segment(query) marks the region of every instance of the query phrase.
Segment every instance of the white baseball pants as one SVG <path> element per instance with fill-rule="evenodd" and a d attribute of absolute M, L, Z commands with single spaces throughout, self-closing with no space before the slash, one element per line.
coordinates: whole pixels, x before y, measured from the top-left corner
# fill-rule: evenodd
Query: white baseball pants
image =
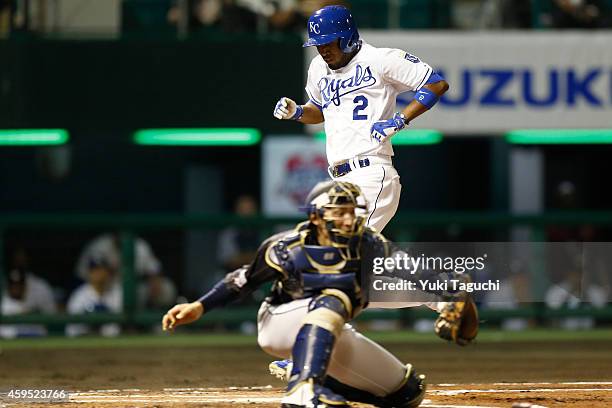
<path fill-rule="evenodd" d="M 381 232 L 395 214 L 399 205 L 401 190 L 400 177 L 392 163 L 391 157 L 385 156 L 362 156 L 349 160 L 352 171 L 341 177 L 335 178 L 335 180 L 348 182 L 358 185 L 361 189 L 366 199 L 368 210 L 367 225 Z M 443 304 L 435 301 L 424 302 L 371 303 L 368 308 L 392 308 L 417 307 L 425 304 L 433 310 L 440 311 Z M 362 168 L 358 166 L 358 159 L 369 158 L 370 165 Z"/>
<path fill-rule="evenodd" d="M 381 232 L 395 214 L 399 204 L 401 189 L 400 179 L 398 174 L 392 163 L 391 158 L 387 156 L 364 156 L 370 161 L 370 165 L 362 168 L 355 164 L 358 158 L 349 160 L 352 171 L 341 177 L 336 178 L 334 180 L 350 182 L 360 187 L 366 199 L 368 210 L 367 221 L 367 225 Z"/>

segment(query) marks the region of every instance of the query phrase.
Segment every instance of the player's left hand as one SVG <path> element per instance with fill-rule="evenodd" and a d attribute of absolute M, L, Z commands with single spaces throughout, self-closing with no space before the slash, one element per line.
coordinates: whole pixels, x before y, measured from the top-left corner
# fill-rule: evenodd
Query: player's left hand
<path fill-rule="evenodd" d="M 374 123 L 371 128 L 371 137 L 379 143 L 383 143 L 385 140 L 401 130 L 406 126 L 405 119 L 404 115 L 398 112 L 391 118 L 383 121 L 379 121 Z"/>

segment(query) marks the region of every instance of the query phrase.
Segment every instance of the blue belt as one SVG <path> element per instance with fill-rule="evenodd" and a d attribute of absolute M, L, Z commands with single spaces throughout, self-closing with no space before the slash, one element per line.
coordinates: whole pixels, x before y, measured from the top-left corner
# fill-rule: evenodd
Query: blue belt
<path fill-rule="evenodd" d="M 333 177 L 341 177 L 347 174 L 352 170 L 350 166 L 350 163 L 348 161 L 341 164 L 332 167 L 332 173 Z M 366 159 L 359 159 L 358 161 L 360 169 L 361 168 L 367 167 L 371 164 L 368 158 L 364 158 Z"/>

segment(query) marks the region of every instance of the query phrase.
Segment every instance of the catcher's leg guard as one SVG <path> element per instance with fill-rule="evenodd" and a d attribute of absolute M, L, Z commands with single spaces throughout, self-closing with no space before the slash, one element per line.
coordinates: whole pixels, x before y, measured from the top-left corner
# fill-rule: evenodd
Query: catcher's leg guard
<path fill-rule="evenodd" d="M 310 407 L 315 408 L 332 406 L 339 407 L 347 406 L 346 399 L 323 386 L 327 368 L 335 340 L 334 335 L 328 330 L 307 323 L 301 329 L 295 341 L 293 352 L 293 367 L 286 395 L 281 401 L 284 408 Z"/>
<path fill-rule="evenodd" d="M 334 335 L 329 331 L 320 327 L 309 324 L 305 324 L 301 329 L 296 339 L 293 350 L 293 366 L 290 379 L 290 384 L 297 381 L 310 379 L 314 379 L 318 382 L 322 382 L 325 376 L 327 368 L 335 340 Z"/>
<path fill-rule="evenodd" d="M 346 400 L 323 385 L 336 338 L 342 329 L 348 314 L 343 301 L 338 297 L 327 295 L 323 295 L 311 301 L 310 311 L 304 319 L 303 324 L 296 338 L 293 349 L 293 366 L 287 389 L 287 394 L 282 400 L 282 407 L 286 408 L 303 407 L 340 407 L 347 406 Z"/>
<path fill-rule="evenodd" d="M 383 402 L 380 406 L 384 408 L 415 408 L 419 406 L 424 398 L 426 390 L 425 377 L 424 375 L 417 375 L 411 365 L 407 364 L 407 371 L 404 383 L 400 388 L 391 394 L 384 397 Z"/>

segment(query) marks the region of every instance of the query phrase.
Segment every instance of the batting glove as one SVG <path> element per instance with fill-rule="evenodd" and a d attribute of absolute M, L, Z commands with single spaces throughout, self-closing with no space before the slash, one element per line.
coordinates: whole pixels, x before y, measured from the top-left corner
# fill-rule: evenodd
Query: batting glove
<path fill-rule="evenodd" d="M 405 116 L 401 113 L 397 112 L 391 119 L 376 122 L 372 125 L 371 130 L 371 137 L 380 143 L 384 142 L 388 138 L 392 136 L 401 130 L 406 126 L 405 120 Z"/>
<path fill-rule="evenodd" d="M 302 117 L 303 113 L 303 108 L 301 105 L 297 105 L 296 102 L 291 99 L 286 97 L 282 97 L 277 103 L 274 110 L 273 116 L 279 119 L 298 120 Z"/>

